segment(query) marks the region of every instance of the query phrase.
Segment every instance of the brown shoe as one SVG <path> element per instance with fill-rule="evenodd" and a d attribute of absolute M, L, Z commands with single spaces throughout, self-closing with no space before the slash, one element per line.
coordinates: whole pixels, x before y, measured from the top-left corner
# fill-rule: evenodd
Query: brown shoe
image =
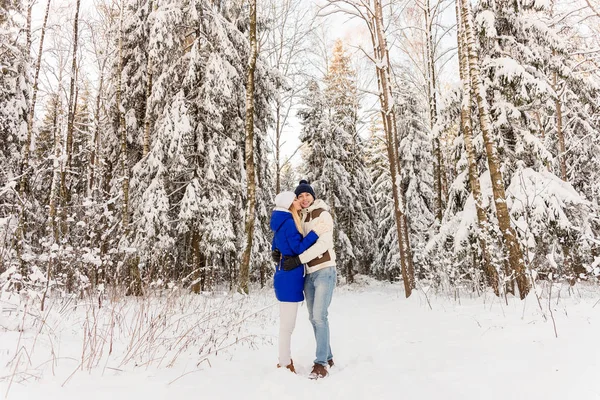
<path fill-rule="evenodd" d="M 290 364 L 286 366 L 287 369 L 294 373 L 296 373 L 293 363 L 293 360 L 290 360 Z M 278 362 L 277 367 L 277 368 L 281 368 L 281 366 Z"/>
<path fill-rule="evenodd" d="M 311 372 L 309 376 L 310 379 L 317 379 L 324 378 L 328 376 L 328 372 L 326 367 L 320 364 L 316 363 L 315 363 Z"/>
<path fill-rule="evenodd" d="M 334 359 L 331 359 L 327 361 L 327 362 L 329 366 L 329 368 L 333 367 L 335 364 L 333 360 Z"/>

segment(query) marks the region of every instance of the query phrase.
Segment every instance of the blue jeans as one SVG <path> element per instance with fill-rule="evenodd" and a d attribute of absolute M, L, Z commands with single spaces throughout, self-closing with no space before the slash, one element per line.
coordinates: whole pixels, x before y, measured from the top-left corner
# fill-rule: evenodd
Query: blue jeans
<path fill-rule="evenodd" d="M 316 341 L 316 358 L 313 362 L 326 366 L 328 361 L 333 358 L 330 345 L 330 335 L 328 319 L 328 308 L 331 302 L 337 274 L 335 266 L 322 269 L 307 275 L 305 280 L 304 291 L 309 315 L 309 319 L 313 327 Z"/>

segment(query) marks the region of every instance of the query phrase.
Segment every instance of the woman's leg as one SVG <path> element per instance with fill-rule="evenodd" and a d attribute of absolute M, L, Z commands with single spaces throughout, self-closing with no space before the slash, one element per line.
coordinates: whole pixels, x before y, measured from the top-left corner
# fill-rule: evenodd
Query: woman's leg
<path fill-rule="evenodd" d="M 332 296 L 336 281 L 336 271 L 335 267 L 329 267 L 317 271 L 307 276 L 307 281 L 311 280 L 314 288 L 314 294 L 312 303 L 309 307 L 309 317 L 314 329 L 317 349 L 316 350 L 316 358 L 314 363 L 326 366 L 328 360 L 333 358 L 330 345 L 330 335 L 328 319 L 328 308 L 332 300 Z M 309 304 L 307 295 L 307 305 Z"/>
<path fill-rule="evenodd" d="M 279 364 L 282 368 L 288 366 L 291 362 L 291 337 L 295 326 L 297 314 L 298 306 L 299 303 L 295 302 L 280 302 L 280 319 L 279 342 Z"/>

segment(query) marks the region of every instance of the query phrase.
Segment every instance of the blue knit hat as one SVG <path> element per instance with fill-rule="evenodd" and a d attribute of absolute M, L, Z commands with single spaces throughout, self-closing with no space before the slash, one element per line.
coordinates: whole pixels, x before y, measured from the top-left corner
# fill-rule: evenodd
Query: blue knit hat
<path fill-rule="evenodd" d="M 306 180 L 300 180 L 299 184 L 295 190 L 295 193 L 297 197 L 301 194 L 304 193 L 308 193 L 312 195 L 313 199 L 317 199 L 315 193 L 313 189 Z"/>

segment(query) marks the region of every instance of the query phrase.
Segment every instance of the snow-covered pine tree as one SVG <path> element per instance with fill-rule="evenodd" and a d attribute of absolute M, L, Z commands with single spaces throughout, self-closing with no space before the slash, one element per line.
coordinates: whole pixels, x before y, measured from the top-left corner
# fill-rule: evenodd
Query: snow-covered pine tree
<path fill-rule="evenodd" d="M 309 104 L 299 114 L 303 123 L 301 140 L 307 149 L 304 161 L 304 170 L 315 187 L 315 191 L 328 203 L 335 221 L 335 230 L 334 235 L 338 264 L 342 273 L 349 282 L 353 282 L 353 276 L 357 273 L 368 273 L 373 255 L 371 246 L 365 246 L 364 243 L 374 243 L 374 232 L 372 211 L 374 202 L 371 191 L 371 181 L 365 163 L 365 152 L 363 142 L 357 131 L 358 127 L 358 99 L 355 74 L 352 68 L 350 58 L 346 53 L 342 43 L 339 39 L 334 45 L 332 57 L 328 72 L 324 80 L 325 88 L 322 99 L 325 103 L 324 113 L 320 117 L 325 119 L 326 130 L 312 131 L 312 122 L 318 122 L 320 112 Z M 313 116 L 317 117 L 317 121 L 312 121 Z M 316 89 L 313 84 L 311 91 Z M 307 103 L 314 100 L 307 99 Z"/>
<path fill-rule="evenodd" d="M 311 79 L 307 86 L 307 91 L 303 99 L 303 107 L 298 111 L 298 116 L 302 124 L 302 129 L 300 139 L 303 144 L 301 149 L 303 164 L 303 173 L 309 181 L 316 185 L 316 178 L 324 175 L 323 165 L 326 163 L 325 152 L 319 139 L 325 136 L 329 128 L 329 120 L 327 110 L 327 102 L 317 80 Z M 321 194 L 319 195 L 325 199 L 327 198 Z"/>
<path fill-rule="evenodd" d="M 25 264 L 19 261 L 23 256 L 23 245 L 22 236 L 17 234 L 17 226 L 20 212 L 24 215 L 26 210 L 19 210 L 19 207 L 26 207 L 23 203 L 18 201 L 19 167 L 21 163 L 22 146 L 26 139 L 27 133 L 27 118 L 29 111 L 29 77 L 30 61 L 28 45 L 26 36 L 27 30 L 25 26 L 24 7 L 23 2 L 8 2 L 0 3 L 0 222 L 0 232 L 4 241 L 0 244 L 6 259 L 0 262 L 0 274 L 9 268 L 15 273 L 5 275 L 7 280 L 13 278 L 18 282 L 27 277 L 28 271 Z M 1 286 L 6 282 L 0 281 Z"/>
<path fill-rule="evenodd" d="M 496 217 L 490 214 L 490 199 L 481 195 L 480 171 L 486 168 L 481 156 L 483 143 L 481 133 L 474 127 L 472 118 L 473 104 L 471 94 L 470 73 L 468 68 L 464 42 L 465 31 L 460 16 L 460 6 L 457 2 L 456 6 L 458 31 L 459 69 L 462 90 L 452 90 L 447 94 L 435 128 L 441 132 L 457 132 L 446 136 L 454 138 L 449 145 L 452 174 L 448 204 L 444 213 L 443 223 L 440 230 L 431 239 L 426 248 L 427 254 L 436 273 L 434 282 L 441 285 L 454 284 L 469 283 L 475 288 L 483 287 L 483 276 L 496 294 L 499 294 L 498 270 L 502 261 L 497 255 L 495 240 L 491 240 L 489 219 Z M 476 209 L 477 221 L 473 220 L 473 205 Z"/>
<path fill-rule="evenodd" d="M 379 114 L 372 119 L 369 128 L 369 137 L 367 141 L 366 151 L 367 163 L 373 184 L 372 191 L 374 199 L 376 243 L 376 249 L 371 272 L 378 278 L 393 281 L 401 277 L 399 247 L 393 209 L 394 203 L 392 196 L 392 191 L 386 140 Z"/>
<path fill-rule="evenodd" d="M 177 29 L 178 17 L 180 5 L 178 1 L 165 4 L 164 21 L 157 18 L 158 11 L 154 9 L 157 0 L 148 0 L 138 1 L 126 0 L 124 5 L 123 34 L 124 38 L 122 48 L 122 92 L 126 94 L 122 99 L 122 111 L 124 115 L 127 134 L 130 165 L 133 165 L 141 159 L 143 149 L 144 127 L 148 97 L 147 89 L 149 83 L 147 65 L 155 46 L 157 36 L 163 34 L 162 43 L 163 52 L 169 52 L 165 49 L 173 48 L 173 36 L 180 32 L 181 28 Z M 168 19 L 174 14 L 174 18 Z"/>
<path fill-rule="evenodd" d="M 416 277 L 423 278 L 426 274 L 426 269 L 429 263 L 425 260 L 423 252 L 435 220 L 435 209 L 433 201 L 437 196 L 434 183 L 434 165 L 437 165 L 433 158 L 439 156 L 438 163 L 442 156 L 434 152 L 433 145 L 429 132 L 426 128 L 427 122 L 424 116 L 426 112 L 418 103 L 418 97 L 409 84 L 405 83 L 396 85 L 397 94 L 395 93 L 397 113 L 396 113 L 398 132 L 400 140 L 399 157 L 403 197 L 405 201 L 405 212 L 408 217 L 410 241 Z M 441 170 L 440 175 L 447 173 Z"/>
<path fill-rule="evenodd" d="M 513 221 L 517 224 L 521 244 L 526 251 L 525 257 L 534 270 L 549 272 L 567 278 L 572 282 L 591 265 L 589 247 L 594 234 L 587 228 L 591 214 L 584 197 L 575 195 L 568 187 L 555 184 L 555 176 L 563 174 L 561 163 L 567 162 L 568 153 L 577 154 L 577 142 L 597 136 L 583 133 L 593 131 L 597 123 L 588 112 L 597 105 L 598 86 L 593 76 L 587 79 L 575 74 L 576 62 L 569 54 L 573 49 L 565 35 L 560 34 L 556 25 L 549 16 L 549 3 L 529 1 L 517 3 L 505 0 L 487 0 L 481 2 L 476 18 L 481 50 L 482 70 L 496 138 L 507 188 L 507 199 Z M 584 156 L 569 160 L 580 164 L 576 168 L 566 167 L 570 172 L 566 178 L 573 183 L 577 182 L 580 190 L 585 189 L 580 176 L 582 170 L 598 171 L 591 166 L 598 159 L 581 152 Z M 546 207 L 534 206 L 530 203 L 535 196 L 545 196 Z M 546 133 L 555 138 L 558 146 L 547 147 Z M 529 213 L 534 209 L 545 218 L 540 221 Z M 552 256 L 558 263 L 548 262 L 548 249 L 554 249 Z M 555 175 L 546 171 L 556 164 Z M 593 149 L 598 143 L 588 142 L 587 147 Z M 571 143 L 560 144 L 567 137 L 572 139 Z"/>
<path fill-rule="evenodd" d="M 467 160 L 462 132 L 459 130 L 457 136 L 447 146 L 450 154 L 449 163 L 454 172 L 453 177 L 449 180 L 448 197 L 446 207 L 443 211 L 443 218 L 438 230 L 431 237 L 425 248 L 424 254 L 428 261 L 427 266 L 428 272 L 425 276 L 434 287 L 449 290 L 448 285 L 462 283 L 465 277 L 473 279 L 479 276 L 473 276 L 472 264 L 468 263 L 468 267 L 464 268 L 466 258 L 470 260 L 471 255 L 464 251 L 455 254 L 453 230 L 448 227 L 457 225 L 455 219 L 461 217 L 460 213 L 464 207 L 470 191 Z M 440 132 L 451 131 L 460 125 L 461 94 L 459 90 L 452 90 L 441 98 L 438 118 L 434 129 Z M 471 246 L 464 246 L 464 250 L 470 250 Z M 452 225 L 448 222 L 452 220 Z"/>
<path fill-rule="evenodd" d="M 431 259 L 425 258 L 424 249 L 435 219 L 433 202 L 435 198 L 433 186 L 433 160 L 432 143 L 428 134 L 426 116 L 426 110 L 418 105 L 418 98 L 411 90 L 407 81 L 397 85 L 395 95 L 398 131 L 400 136 L 399 158 L 402 174 L 401 186 L 408 218 L 411 247 L 415 273 L 421 279 L 431 279 Z M 376 275 L 391 280 L 399 279 L 400 275 L 397 232 L 393 216 L 394 203 L 391 194 L 391 185 L 385 140 L 380 123 L 375 118 L 371 124 L 368 157 L 375 201 L 376 218 L 377 246 L 374 268 Z"/>
<path fill-rule="evenodd" d="M 156 120 L 152 123 L 150 152 L 133 168 L 132 199 L 134 230 L 134 244 L 142 258 L 145 273 L 151 281 L 180 281 L 196 290 L 203 290 L 223 281 L 235 282 L 243 244 L 243 223 L 245 216 L 244 146 L 245 72 L 249 50 L 245 24 L 237 20 L 228 20 L 211 6 L 196 2 L 182 2 L 170 13 L 162 13 L 161 4 L 157 7 L 155 25 L 160 24 L 159 17 L 164 15 L 163 26 L 170 29 L 173 40 L 156 49 L 155 60 L 163 60 L 155 64 L 151 106 L 156 112 Z M 259 57 L 256 70 L 255 125 L 255 158 L 257 186 L 257 210 L 252 265 L 265 265 L 270 256 L 269 251 L 270 237 L 268 223 L 272 184 L 267 163 L 266 130 L 271 120 L 268 107 L 272 82 L 269 74 Z M 185 26 L 196 26 L 197 30 L 187 31 Z M 173 31 L 172 26 L 181 27 L 181 31 Z"/>
<path fill-rule="evenodd" d="M 292 192 L 300 179 L 294 171 L 292 164 L 288 162 L 281 168 L 281 172 L 280 181 L 281 190 L 292 190 Z"/>

